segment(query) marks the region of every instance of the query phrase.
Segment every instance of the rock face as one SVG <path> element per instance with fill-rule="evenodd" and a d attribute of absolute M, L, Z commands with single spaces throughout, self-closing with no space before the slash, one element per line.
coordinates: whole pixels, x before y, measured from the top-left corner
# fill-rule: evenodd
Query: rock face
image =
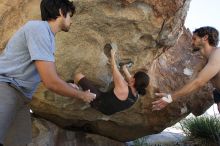
<path fill-rule="evenodd" d="M 73 23 L 69 32 L 57 34 L 56 50 L 56 64 L 59 75 L 65 80 L 71 79 L 75 72 L 83 72 L 88 78 L 92 80 L 103 90 L 107 89 L 112 80 L 110 67 L 108 64 L 108 58 L 104 51 L 111 42 L 118 46 L 118 52 L 119 59 L 125 59 L 129 58 L 134 61 L 134 65 L 130 71 L 133 72 L 141 68 L 148 70 L 151 81 L 147 91 L 147 95 L 141 98 L 129 109 L 115 114 L 111 116 L 106 116 L 96 111 L 81 101 L 67 97 L 62 97 L 49 91 L 41 84 L 34 97 L 31 105 L 34 113 L 61 126 L 70 130 L 82 130 L 95 133 L 121 141 L 127 141 L 135 139 L 142 136 L 159 132 L 177 122 L 192 112 L 196 115 L 202 114 L 213 102 L 209 92 L 211 87 L 209 85 L 195 93 L 171 104 L 162 111 L 151 112 L 151 102 L 157 99 L 153 93 L 159 89 L 165 92 L 171 92 L 181 87 L 188 81 L 196 76 L 198 72 L 205 64 L 205 60 L 197 53 L 192 53 L 190 45 L 191 34 L 184 27 L 184 22 L 189 6 L 190 0 L 106 0 L 73 0 L 77 9 L 76 13 L 73 17 Z M 28 20 L 33 19 L 40 18 L 39 5 L 39 0 L 14 0 L 10 1 L 6 0 L 4 2 L 0 0 L 0 15 L 1 21 L 0 32 L 3 39 L 0 40 L 0 44 L 2 49 L 12 33 Z"/>
<path fill-rule="evenodd" d="M 8 40 L 12 35 L 12 34 L 16 32 L 19 27 L 29 20 L 34 19 L 39 19 L 40 17 L 39 0 L 0 0 L 0 37 L 1 35 L 0 44 L 0 50 L 4 49 L 5 46 Z"/>
<path fill-rule="evenodd" d="M 81 132 L 74 132 L 66 130 L 60 128 L 54 124 L 45 120 L 33 118 L 32 122 L 33 138 L 32 143 L 28 144 L 28 146 L 111 146 L 109 145 L 118 146 L 125 146 L 125 144 L 120 142 L 119 142 L 106 138 L 102 136 L 92 134 L 88 134 Z"/>

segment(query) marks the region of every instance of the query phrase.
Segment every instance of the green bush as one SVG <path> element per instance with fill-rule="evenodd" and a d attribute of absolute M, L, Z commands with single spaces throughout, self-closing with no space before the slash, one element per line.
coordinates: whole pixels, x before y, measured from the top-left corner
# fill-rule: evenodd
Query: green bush
<path fill-rule="evenodd" d="M 141 137 L 143 138 L 139 138 L 133 141 L 134 146 L 149 146 L 147 142 L 146 144 L 146 137 Z"/>
<path fill-rule="evenodd" d="M 183 132 L 192 139 L 196 139 L 203 143 L 213 143 L 217 145 L 220 145 L 220 121 L 217 117 L 211 116 L 204 116 L 196 118 L 191 118 L 184 120 L 180 123 L 182 128 Z"/>

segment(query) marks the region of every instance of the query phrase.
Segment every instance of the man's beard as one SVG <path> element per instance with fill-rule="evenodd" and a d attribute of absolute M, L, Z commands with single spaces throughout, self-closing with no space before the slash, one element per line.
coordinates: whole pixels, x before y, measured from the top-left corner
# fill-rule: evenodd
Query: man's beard
<path fill-rule="evenodd" d="M 71 26 L 67 26 L 63 25 L 61 29 L 62 31 L 67 32 L 69 31 L 70 27 Z"/>
<path fill-rule="evenodd" d="M 190 46 L 192 47 L 192 52 L 197 52 L 201 49 L 200 48 L 194 45 Z"/>
<path fill-rule="evenodd" d="M 194 47 L 193 46 L 192 52 L 196 52 L 200 50 L 200 48 Z"/>
<path fill-rule="evenodd" d="M 62 28 L 62 31 L 67 32 L 69 31 L 69 27 L 64 27 L 66 28 Z"/>

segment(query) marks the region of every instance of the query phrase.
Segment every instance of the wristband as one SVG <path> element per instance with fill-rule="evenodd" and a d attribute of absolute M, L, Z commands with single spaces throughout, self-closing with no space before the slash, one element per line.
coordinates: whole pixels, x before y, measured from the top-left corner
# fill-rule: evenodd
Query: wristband
<path fill-rule="evenodd" d="M 169 94 L 167 94 L 167 96 L 162 97 L 162 100 L 168 103 L 171 103 L 173 101 L 171 95 Z"/>

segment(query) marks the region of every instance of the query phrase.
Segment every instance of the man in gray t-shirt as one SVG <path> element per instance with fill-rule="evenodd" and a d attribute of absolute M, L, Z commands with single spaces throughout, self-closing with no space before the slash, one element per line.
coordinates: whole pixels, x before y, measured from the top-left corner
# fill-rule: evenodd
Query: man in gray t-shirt
<path fill-rule="evenodd" d="M 60 95 L 79 98 L 86 102 L 90 102 L 95 98 L 94 94 L 88 91 L 84 92 L 75 89 L 69 84 L 59 78 L 56 71 L 54 62 L 55 60 L 54 56 L 55 48 L 55 36 L 57 32 L 62 31 L 68 32 L 71 24 L 71 18 L 75 11 L 75 7 L 72 2 L 65 0 L 41 0 L 41 13 L 42 21 L 29 21 L 12 36 L 2 54 L 0 54 L 0 146 L 7 145 L 23 145 L 30 142 L 31 134 L 31 128 L 29 110 L 26 105 L 30 101 L 35 90 L 39 83 L 42 81 L 47 88 Z M 18 129 L 22 129 L 23 133 Z M 10 140 L 8 141 L 8 136 Z"/>

